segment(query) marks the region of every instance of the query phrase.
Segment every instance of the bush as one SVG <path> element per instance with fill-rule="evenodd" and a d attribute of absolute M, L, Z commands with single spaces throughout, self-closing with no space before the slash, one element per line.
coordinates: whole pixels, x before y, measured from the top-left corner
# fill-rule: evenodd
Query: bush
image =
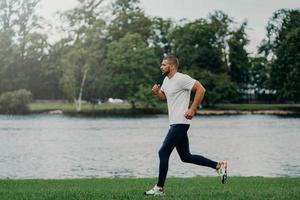
<path fill-rule="evenodd" d="M 197 68 L 193 68 L 186 72 L 187 73 L 202 83 L 206 90 L 206 91 L 203 104 L 208 107 L 212 107 L 219 103 L 225 103 L 234 102 L 240 98 L 240 94 L 238 92 L 238 87 L 236 83 L 232 81 L 229 75 L 225 73 L 218 73 L 220 74 L 213 73 L 207 70 L 198 70 Z"/>
<path fill-rule="evenodd" d="M 29 108 L 28 104 L 31 102 L 32 96 L 31 92 L 27 90 L 23 89 L 15 91 L 11 92 L 7 92 L 0 95 L 0 113 L 5 114 L 24 114 L 29 113 Z"/>

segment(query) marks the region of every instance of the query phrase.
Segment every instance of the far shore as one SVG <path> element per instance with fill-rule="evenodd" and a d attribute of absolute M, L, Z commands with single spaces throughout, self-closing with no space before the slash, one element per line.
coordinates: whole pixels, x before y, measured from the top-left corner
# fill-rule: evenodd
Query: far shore
<path fill-rule="evenodd" d="M 80 112 L 76 111 L 74 104 L 68 103 L 31 103 L 30 106 L 30 114 L 41 114 L 64 115 L 95 116 L 119 116 L 142 115 L 167 114 L 167 108 L 165 104 L 161 104 L 158 108 L 146 108 L 142 106 L 138 106 L 136 109 L 132 109 L 130 104 L 111 104 L 107 103 L 99 104 L 83 104 Z M 269 115 L 292 116 L 300 116 L 300 104 L 219 104 L 213 107 L 198 109 L 197 115 L 260 115 Z"/>
<path fill-rule="evenodd" d="M 257 110 L 253 111 L 235 110 L 214 110 L 205 109 L 201 110 L 198 110 L 196 114 L 199 115 L 206 115 L 210 116 L 211 115 L 277 115 L 282 116 L 299 115 L 300 117 L 300 112 L 298 111 L 278 110 Z M 74 114 L 83 115 L 136 115 L 134 114 L 139 115 L 163 114 L 167 114 L 166 112 L 162 111 L 154 111 L 150 113 L 147 111 L 143 112 L 143 110 L 139 110 L 135 112 L 129 112 L 131 111 L 125 112 L 115 110 L 112 112 L 107 111 L 103 112 L 81 112 L 77 113 L 71 112 L 73 113 L 67 112 L 68 113 L 61 111 L 63 110 L 49 110 L 51 111 L 43 112 L 43 114 L 58 115 L 64 115 L 62 114 L 71 115 L 76 115 Z"/>
<path fill-rule="evenodd" d="M 249 114 L 258 115 L 280 115 L 284 116 L 291 115 L 300 115 L 300 113 L 299 111 L 283 110 L 255 110 L 251 111 L 239 110 L 208 110 L 204 109 L 206 110 L 199 110 L 198 109 L 197 114 L 202 115 L 251 115 Z"/>

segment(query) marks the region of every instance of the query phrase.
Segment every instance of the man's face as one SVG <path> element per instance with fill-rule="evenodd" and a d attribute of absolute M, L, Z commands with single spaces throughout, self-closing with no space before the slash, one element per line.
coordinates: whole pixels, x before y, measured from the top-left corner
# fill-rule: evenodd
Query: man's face
<path fill-rule="evenodd" d="M 170 69 L 171 65 L 166 58 L 164 61 L 163 59 L 160 67 L 160 68 L 162 72 L 162 74 L 167 76 L 170 72 Z"/>

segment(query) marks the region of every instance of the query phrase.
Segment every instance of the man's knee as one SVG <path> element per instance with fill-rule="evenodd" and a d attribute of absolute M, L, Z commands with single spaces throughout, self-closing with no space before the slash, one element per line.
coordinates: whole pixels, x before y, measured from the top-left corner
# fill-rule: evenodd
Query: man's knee
<path fill-rule="evenodd" d="M 180 157 L 181 161 L 186 163 L 190 163 L 192 159 L 191 160 L 192 155 L 188 154 L 184 155 L 180 155 Z"/>
<path fill-rule="evenodd" d="M 158 152 L 160 160 L 168 160 L 170 153 L 168 148 L 165 147 L 167 146 L 162 146 Z"/>

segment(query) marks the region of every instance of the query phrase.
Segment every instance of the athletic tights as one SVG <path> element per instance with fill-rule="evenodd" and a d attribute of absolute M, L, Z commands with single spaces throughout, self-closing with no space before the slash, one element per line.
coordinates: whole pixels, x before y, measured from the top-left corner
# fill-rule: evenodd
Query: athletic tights
<path fill-rule="evenodd" d="M 159 151 L 160 164 L 159 165 L 159 174 L 157 186 L 162 187 L 163 187 L 167 176 L 169 159 L 171 153 L 175 147 L 182 161 L 188 163 L 192 163 L 198 165 L 209 167 L 215 169 L 217 165 L 217 162 L 211 160 L 199 155 L 194 155 L 190 153 L 189 144 L 189 142 L 187 132 L 190 126 L 189 124 L 172 124 L 174 125 L 170 125 L 170 128 L 161 147 Z"/>

